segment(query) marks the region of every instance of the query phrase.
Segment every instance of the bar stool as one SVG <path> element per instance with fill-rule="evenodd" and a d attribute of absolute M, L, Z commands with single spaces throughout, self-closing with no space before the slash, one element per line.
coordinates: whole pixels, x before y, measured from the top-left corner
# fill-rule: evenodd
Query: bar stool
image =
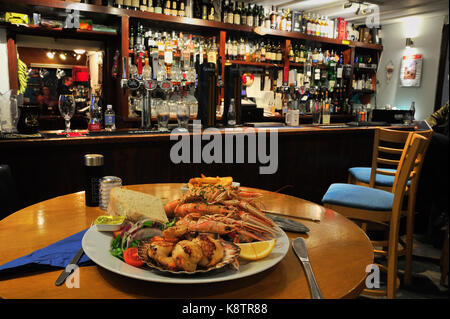
<path fill-rule="evenodd" d="M 353 167 L 349 169 L 348 179 L 348 183 L 386 190 L 391 192 L 400 157 L 403 151 L 409 132 L 407 131 L 401 131 L 382 128 L 377 128 L 375 132 L 372 156 L 372 167 Z M 406 237 L 403 245 L 405 249 L 399 253 L 405 253 L 405 262 L 404 285 L 411 285 L 412 269 L 412 261 L 414 222 L 416 195 L 419 177 L 418 176 L 413 184 L 408 180 L 406 193 L 408 196 L 407 209 L 402 213 L 407 216 L 406 223 Z M 425 149 L 425 154 L 431 140 L 433 132 L 432 130 L 414 132 L 428 139 Z M 417 175 L 420 176 L 423 160 L 417 168 Z M 379 169 L 379 163 L 392 168 L 387 168 Z M 387 153 L 390 157 L 382 155 Z"/>
<path fill-rule="evenodd" d="M 417 170 L 423 159 L 426 149 L 428 139 L 410 131 L 394 177 L 394 182 L 391 192 L 359 185 L 338 183 L 330 185 L 322 200 L 324 206 L 333 210 L 351 219 L 355 220 L 383 225 L 389 228 L 389 239 L 382 244 L 388 247 L 386 254 L 388 258 L 388 267 L 381 266 L 379 267 L 387 271 L 387 287 L 386 291 L 369 290 L 365 288 L 364 293 L 372 295 L 387 295 L 388 298 L 395 298 L 396 289 L 399 287 L 399 281 L 397 276 L 398 236 L 400 218 L 402 214 L 402 206 L 407 186 L 408 179 L 413 184 L 417 178 Z M 380 244 L 380 242 L 373 242 L 374 246 Z M 380 251 L 374 250 L 377 254 Z"/>

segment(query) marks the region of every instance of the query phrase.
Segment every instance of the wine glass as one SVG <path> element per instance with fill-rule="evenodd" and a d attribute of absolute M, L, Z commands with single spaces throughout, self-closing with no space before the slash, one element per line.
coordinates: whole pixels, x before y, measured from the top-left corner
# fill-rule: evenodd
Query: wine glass
<path fill-rule="evenodd" d="M 66 133 L 71 132 L 70 125 L 70 121 L 75 112 L 75 100 L 73 95 L 60 95 L 59 98 L 58 104 L 60 112 L 65 121 L 65 131 Z"/>

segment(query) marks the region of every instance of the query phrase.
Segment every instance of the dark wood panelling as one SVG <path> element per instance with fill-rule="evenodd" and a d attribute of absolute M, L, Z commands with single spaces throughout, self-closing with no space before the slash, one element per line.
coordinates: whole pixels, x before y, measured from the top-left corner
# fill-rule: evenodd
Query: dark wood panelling
<path fill-rule="evenodd" d="M 49 198 L 83 190 L 83 155 L 89 153 L 99 153 L 105 156 L 104 175 L 121 176 L 125 185 L 148 183 L 171 182 L 186 182 L 189 178 L 203 174 L 213 176 L 231 176 L 243 185 L 275 191 L 284 188 L 282 192 L 319 203 L 330 184 L 336 182 L 346 182 L 348 168 L 354 166 L 369 166 L 371 159 L 373 129 L 326 130 L 313 129 L 306 132 L 279 133 L 278 143 L 279 161 L 278 171 L 272 175 L 259 175 L 259 167 L 266 165 L 261 163 L 231 164 L 206 164 L 202 163 L 182 164 L 173 164 L 170 159 L 170 150 L 175 141 L 170 141 L 168 135 L 160 135 L 152 137 L 103 138 L 73 139 L 62 139 L 22 142 L 0 142 L 0 162 L 10 165 L 18 188 L 23 207 Z"/>

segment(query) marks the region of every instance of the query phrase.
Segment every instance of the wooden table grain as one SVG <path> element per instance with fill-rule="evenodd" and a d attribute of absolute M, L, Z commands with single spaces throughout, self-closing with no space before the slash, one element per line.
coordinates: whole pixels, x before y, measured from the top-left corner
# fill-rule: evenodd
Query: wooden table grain
<path fill-rule="evenodd" d="M 96 265 L 80 267 L 80 288 L 69 288 L 64 285 L 56 287 L 54 283 L 61 270 L 50 271 L 21 277 L 7 278 L 0 278 L 0 298 L 38 298 L 102 299 L 131 298 L 194 298 L 291 299 L 309 299 L 311 295 L 302 265 L 290 248 L 285 258 L 275 266 L 261 273 L 237 280 L 220 283 L 185 285 L 154 283 L 130 278 L 116 274 Z M 265 209 L 295 216 L 302 216 L 320 218 L 320 222 L 298 220 L 310 229 L 310 233 L 300 235 L 305 239 L 313 269 L 324 298 L 350 298 L 358 296 L 364 287 L 366 275 L 366 266 L 373 263 L 372 245 L 363 231 L 352 222 L 339 214 L 311 202 L 287 195 L 260 190 L 264 195 L 263 202 Z M 0 221 L 0 265 L 44 247 L 87 228 L 96 217 L 105 213 L 99 208 L 85 207 L 84 192 L 79 192 L 58 197 L 32 205 L 15 213 Z M 145 185 L 131 185 L 125 187 L 158 196 L 165 201 L 177 198 L 181 195 L 180 184 L 149 184 Z M 287 233 L 290 242 L 300 234 Z"/>

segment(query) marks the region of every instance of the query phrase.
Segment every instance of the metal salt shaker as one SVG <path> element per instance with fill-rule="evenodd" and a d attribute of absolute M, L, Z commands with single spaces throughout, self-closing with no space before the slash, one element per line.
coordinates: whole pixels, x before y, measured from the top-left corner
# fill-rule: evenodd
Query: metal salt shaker
<path fill-rule="evenodd" d="M 110 192 L 112 188 L 116 187 L 120 187 L 122 186 L 122 182 L 121 178 L 114 176 L 106 176 L 101 179 L 100 184 L 100 207 L 102 210 L 106 210 L 108 206 L 110 196 Z"/>

